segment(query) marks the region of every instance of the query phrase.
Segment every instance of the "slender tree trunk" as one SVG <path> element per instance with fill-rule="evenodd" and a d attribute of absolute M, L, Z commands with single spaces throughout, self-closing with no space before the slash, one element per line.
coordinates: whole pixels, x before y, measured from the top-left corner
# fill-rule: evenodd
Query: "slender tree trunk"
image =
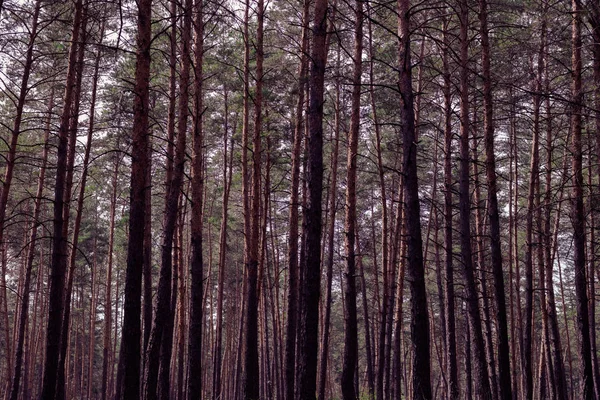
<path fill-rule="evenodd" d="M 417 147 L 416 143 L 411 72 L 410 51 L 410 28 L 409 0 L 398 0 L 398 32 L 400 37 L 398 50 L 399 64 L 399 85 L 401 101 L 400 114 L 403 149 L 404 194 L 407 242 L 407 266 L 412 300 L 411 317 L 411 340 L 414 353 L 412 369 L 412 392 L 415 400 L 432 398 L 430 372 L 429 315 L 428 317 L 420 218 L 420 209 L 418 189 L 417 164 Z"/>
<path fill-rule="evenodd" d="M 326 264 L 326 281 L 325 308 L 323 320 L 322 337 L 320 355 L 318 389 L 318 399 L 324 399 L 327 380 L 330 332 L 331 308 L 334 256 L 335 224 L 337 209 L 337 185 L 340 126 L 341 125 L 340 114 L 341 105 L 340 100 L 340 81 L 336 78 L 335 87 L 335 99 L 334 112 L 333 147 L 331 158 L 331 171 L 330 186 L 328 204 L 328 216 L 329 224 L 327 228 L 327 248 L 328 250 Z M 339 66 L 339 57 L 340 53 L 338 50 L 338 61 L 336 68 Z"/>
<path fill-rule="evenodd" d="M 358 394 L 354 389 L 354 378 L 358 356 L 358 329 L 356 295 L 356 254 L 355 250 L 356 234 L 356 189 L 358 146 L 358 140 L 360 125 L 360 102 L 362 67 L 363 5 L 361 0 L 355 0 L 355 19 L 354 69 L 352 83 L 352 90 L 351 121 L 348 136 L 347 167 L 347 178 L 345 228 L 346 268 L 344 275 L 345 307 L 345 332 L 343 363 L 341 378 L 341 387 L 344 400 L 355 400 Z M 332 219 L 331 224 L 336 223 Z"/>
<path fill-rule="evenodd" d="M 305 0 L 303 4 L 302 25 L 302 33 L 300 53 L 300 62 L 298 75 L 298 96 L 295 113 L 295 123 L 292 155 L 291 186 L 289 225 L 288 260 L 289 264 L 288 273 L 288 297 L 285 358 L 285 377 L 286 399 L 294 399 L 295 379 L 296 343 L 298 312 L 298 280 L 299 276 L 298 265 L 298 226 L 299 214 L 298 210 L 301 155 L 301 147 L 304 130 L 304 119 L 303 112 L 305 105 L 304 97 L 308 70 L 308 39 L 309 10 L 310 2 Z"/>
<path fill-rule="evenodd" d="M 461 44 L 460 57 L 460 91 L 461 95 L 460 102 L 460 120 L 461 124 L 460 151 L 460 237 L 463 266 L 466 283 L 465 290 L 469 321 L 475 362 L 474 371 L 478 396 L 485 400 L 492 399 L 482 331 L 482 326 L 478 303 L 478 295 L 475 281 L 471 242 L 470 178 L 469 173 L 470 156 L 469 151 L 469 131 L 470 125 L 469 118 L 468 77 L 468 6 L 464 0 L 460 2 L 460 40 Z"/>
<path fill-rule="evenodd" d="M 149 400 L 158 398 L 162 399 L 169 398 L 169 374 L 172 345 L 171 341 L 174 317 L 171 306 L 172 300 L 173 244 L 178 212 L 179 197 L 182 189 L 185 159 L 185 152 L 189 110 L 188 105 L 189 96 L 191 31 L 192 27 L 192 0 L 186 0 L 183 9 L 183 28 L 181 42 L 182 46 L 180 80 L 179 85 L 180 89 L 176 146 L 173 163 L 173 173 L 171 179 L 167 184 L 168 189 L 165 201 L 163 241 L 161 248 L 161 270 L 158 284 L 156 305 L 152 330 L 146 354 L 146 379 L 145 398 Z"/>
<path fill-rule="evenodd" d="M 255 113 L 253 143 L 253 157 L 251 201 L 246 212 L 251 214 L 250 223 L 249 240 L 246 257 L 246 276 L 248 281 L 246 307 L 244 361 L 243 386 L 244 400 L 257 400 L 260 395 L 259 381 L 260 383 L 258 344 L 258 281 L 260 234 L 261 158 L 262 108 L 263 58 L 263 35 L 264 5 L 263 0 L 258 0 L 257 7 L 257 32 L 255 45 L 256 51 L 256 93 L 254 99 Z"/>
<path fill-rule="evenodd" d="M 5 157 L 6 162 L 4 176 L 0 198 L 0 243 L 4 243 L 4 233 L 6 214 L 6 209 L 15 166 L 18 141 L 21 131 L 21 126 L 26 98 L 28 91 L 29 78 L 32 70 L 34 46 L 38 28 L 38 20 L 41 3 L 37 0 L 31 22 L 31 28 L 26 55 L 23 67 L 23 73 L 16 103 L 16 107 L 13 125 L 8 146 L 8 153 Z M 12 341 L 10 337 L 8 319 L 8 310 L 6 276 L 6 270 L 3 268 L 3 275 L 1 280 L 0 297 L 5 318 L 4 326 L 6 353 L 6 382 L 10 381 L 13 370 L 12 360 L 13 361 Z M 2 5 L 0 1 L 0 13 Z"/>
<path fill-rule="evenodd" d="M 61 337 L 61 345 L 57 387 L 57 399 L 64 399 L 66 395 L 65 391 L 66 379 L 65 372 L 68 350 L 71 344 L 69 327 L 70 327 L 71 302 L 78 239 L 81 222 L 87 175 L 87 168 L 90 156 L 94 119 L 91 114 L 87 138 L 87 145 L 85 151 L 79 196 L 77 205 L 76 216 L 71 243 L 71 252 L 69 253 L 66 291 L 64 299 L 64 312 Z M 81 90 L 84 67 L 85 46 L 87 39 L 87 6 L 85 4 L 82 25 L 82 42 L 79 46 L 77 58 L 78 68 L 76 90 L 74 101 L 72 118 L 70 124 L 69 152 L 67 164 L 67 179 L 65 191 L 64 228 L 64 235 L 68 238 L 68 225 L 72 192 L 77 135 Z M 96 56 L 96 66 L 94 70 L 94 82 L 92 82 L 92 104 L 95 109 L 95 99 L 98 75 L 99 55 Z"/>
<path fill-rule="evenodd" d="M 568 400 L 565 370 L 562 355 L 562 348 L 557 316 L 554 289 L 553 273 L 552 240 L 551 222 L 552 202 L 552 193 L 551 189 L 552 185 L 553 143 L 553 135 L 550 104 L 550 98 L 546 96 L 546 147 L 547 151 L 546 168 L 546 191 L 544 201 L 544 247 L 546 272 L 545 276 L 546 280 L 547 302 L 546 306 L 550 327 L 551 346 L 553 355 L 554 377 L 556 388 L 557 400 Z M 546 73 L 546 93 L 548 93 L 548 77 Z"/>
<path fill-rule="evenodd" d="M 229 199 L 232 177 L 232 166 L 230 165 L 233 155 L 233 152 L 228 160 L 229 111 L 228 106 L 228 89 L 224 86 L 224 124 L 223 147 L 223 183 L 222 212 L 219 246 L 219 266 L 217 296 L 216 325 L 213 370 L 213 400 L 220 400 L 222 391 L 221 385 L 222 345 L 224 286 L 226 262 L 227 232 L 228 224 L 227 222 L 229 209 L 228 210 Z M 233 145 L 233 138 L 230 143 Z"/>
<path fill-rule="evenodd" d="M 65 284 L 67 248 L 67 239 L 64 234 L 65 226 L 63 213 L 67 167 L 67 150 L 71 117 L 72 105 L 76 89 L 77 63 L 76 64 L 78 46 L 81 29 L 83 4 L 82 0 L 77 0 L 73 25 L 72 42 L 69 53 L 69 59 L 63 108 L 58 135 L 59 139 L 57 154 L 56 181 L 55 186 L 53 235 L 53 241 L 50 282 L 49 307 L 46 336 L 46 353 L 42 394 L 42 398 L 48 400 L 54 400 L 57 388 L 57 380 L 60 354 L 61 329 L 64 310 L 64 303 L 63 299 Z"/>
<path fill-rule="evenodd" d="M 444 307 L 446 326 L 446 342 L 448 373 L 448 398 L 452 400 L 458 400 L 460 391 L 459 386 L 457 362 L 456 335 L 456 322 L 454 310 L 455 304 L 454 279 L 453 252 L 453 215 L 452 192 L 453 188 L 452 165 L 452 108 L 450 68 L 448 62 L 448 51 L 450 44 L 448 32 L 448 22 L 444 21 L 444 42 L 443 60 L 444 76 L 444 111 L 445 115 L 444 126 L 444 150 L 445 154 L 444 163 L 444 204 L 445 226 L 445 258 Z"/>
<path fill-rule="evenodd" d="M 146 192 L 148 185 L 146 180 L 148 164 L 148 116 L 149 94 L 151 27 L 151 18 L 152 0 L 138 0 L 137 47 L 133 113 L 132 148 L 132 160 L 129 221 L 129 239 L 127 251 L 127 266 L 126 271 L 124 312 L 116 392 L 115 400 L 140 398 L 141 322 L 140 324 L 143 267 L 144 260 L 143 253 L 145 224 L 139 222 L 144 221 L 144 213 L 146 209 Z"/>
<path fill-rule="evenodd" d="M 590 25 L 591 23 L 593 42 L 593 66 L 595 87 L 594 94 L 595 122 L 596 150 L 597 174 L 600 180 L 600 4 L 593 1 L 588 2 Z M 593 353 L 594 379 L 596 396 L 600 398 L 600 369 L 598 362 L 596 338 L 595 305 L 595 299 L 593 296 L 590 309 L 591 318 L 590 321 L 590 336 Z M 592 263 L 590 281 L 591 283 L 596 282 L 596 278 L 593 274 L 598 274 L 597 263 Z M 600 182 L 596 192 L 600 199 Z M 590 211 L 598 213 L 599 206 L 596 203 L 596 210 Z M 595 292 L 591 294 L 595 297 Z"/>
<path fill-rule="evenodd" d="M 369 70 L 369 86 L 370 98 L 374 127 L 376 138 L 376 148 L 379 183 L 381 193 L 382 223 L 382 246 L 381 250 L 382 280 L 382 299 L 380 309 L 379 339 L 377 353 L 377 367 L 376 386 L 377 400 L 384 400 L 384 384 L 386 337 L 386 329 L 388 316 L 390 293 L 389 283 L 388 240 L 389 236 L 387 194 L 384 175 L 384 168 L 382 156 L 381 135 L 375 100 L 374 79 L 374 59 L 373 38 L 371 18 L 370 15 L 368 19 L 369 39 L 369 53 L 370 57 Z"/>
<path fill-rule="evenodd" d="M 357 264 L 359 268 L 359 276 L 361 281 L 362 291 L 362 298 L 363 316 L 365 329 L 365 333 L 366 367 L 367 379 L 369 394 L 369 399 L 373 400 L 375 397 L 375 379 L 373 366 L 374 366 L 372 353 L 374 348 L 372 341 L 367 294 L 367 289 L 365 275 L 365 269 L 362 260 L 359 235 L 359 231 L 357 228 L 356 235 L 356 242 Z"/>
<path fill-rule="evenodd" d="M 39 174 L 33 214 L 33 223 L 29 238 L 29 247 L 27 251 L 25 271 L 25 279 L 22 292 L 19 320 L 19 324 L 15 354 L 15 362 L 14 371 L 12 377 L 12 385 L 10 395 L 10 400 L 17 400 L 19 395 L 20 381 L 21 380 L 27 324 L 28 321 L 30 292 L 32 270 L 35 253 L 38 229 L 40 225 L 41 202 L 42 198 L 48 155 L 48 146 L 49 130 L 45 130 L 44 135 L 44 146 L 42 154 L 42 161 Z M 54 92 L 50 97 L 50 102 L 48 108 L 49 121 L 54 105 Z M 37 1 L 36 5 L 34 21 L 37 26 L 37 17 L 40 7 L 40 1 Z M 25 381 L 25 386 L 29 383 Z M 35 32 L 35 29 L 31 31 Z"/>
<path fill-rule="evenodd" d="M 490 226 L 490 241 L 492 270 L 494 281 L 495 306 L 498 338 L 497 347 L 499 378 L 499 399 L 504 400 L 512 399 L 510 362 L 509 355 L 509 338 L 508 334 L 504 279 L 503 274 L 499 211 L 497 193 L 494 140 L 493 101 L 490 62 L 490 47 L 488 35 L 488 7 L 487 0 L 479 0 L 479 12 L 482 58 L 484 117 L 484 135 L 486 159 L 486 173 L 488 188 L 488 215 Z"/>
<path fill-rule="evenodd" d="M 191 272 L 189 341 L 188 348 L 189 363 L 188 376 L 188 399 L 198 399 L 202 397 L 202 382 L 200 378 L 202 374 L 202 331 L 203 309 L 202 305 L 203 287 L 202 229 L 204 180 L 203 171 L 203 129 L 202 118 L 204 110 L 203 99 L 203 91 L 204 13 L 202 1 L 196 0 L 195 5 L 196 18 L 194 27 L 196 45 L 195 52 L 194 111 L 193 116 L 194 120 L 193 131 L 192 179 L 191 238 L 191 253 L 190 268 Z"/>
<path fill-rule="evenodd" d="M 110 210 L 108 254 L 108 259 L 106 277 L 106 288 L 104 310 L 105 310 L 103 352 L 102 383 L 102 399 L 104 400 L 109 396 L 110 386 L 109 388 L 110 375 L 112 370 L 109 365 L 112 359 L 111 354 L 111 348 L 112 310 L 112 279 L 114 240 L 116 203 L 118 186 L 118 176 L 119 172 L 120 158 L 116 158 L 115 163 L 114 171 L 112 179 L 112 189 Z"/>
<path fill-rule="evenodd" d="M 303 231 L 305 239 L 305 251 L 301 268 L 304 272 L 301 293 L 297 364 L 298 370 L 297 399 L 308 400 L 316 399 L 316 383 L 318 344 L 318 309 L 320 293 L 320 256 L 321 252 L 323 165 L 323 112 L 325 67 L 327 56 L 326 42 L 327 32 L 327 0 L 315 0 L 313 19 L 313 38 L 310 53 L 312 62 L 309 81 L 308 135 L 307 142 L 308 158 L 307 181 L 307 199 L 305 217 L 303 221 Z"/>
<path fill-rule="evenodd" d="M 582 70 L 581 49 L 582 45 L 581 30 L 581 7 L 580 0 L 572 0 L 572 101 L 571 118 L 572 140 L 571 144 L 572 164 L 572 175 L 573 185 L 571 201 L 571 217 L 573 229 L 575 284 L 577 311 L 577 332 L 579 337 L 582 384 L 581 399 L 590 400 L 594 398 L 594 389 L 590 340 L 588 304 L 585 247 L 585 218 L 583 198 L 582 135 L 582 104 L 583 100 L 582 83 Z"/>

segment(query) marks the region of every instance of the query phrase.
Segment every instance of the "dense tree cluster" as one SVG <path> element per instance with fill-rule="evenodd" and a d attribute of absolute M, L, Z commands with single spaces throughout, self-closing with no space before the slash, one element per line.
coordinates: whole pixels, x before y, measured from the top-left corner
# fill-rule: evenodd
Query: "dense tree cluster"
<path fill-rule="evenodd" d="M 600 371 L 597 327 L 600 271 L 600 3 L 596 0 L 400 0 L 389 2 L 350 0 L 213 1 L 207 0 L 0 0 L 0 353 L 0 396 L 6 399 L 248 399 L 485 399 L 600 399 Z"/>

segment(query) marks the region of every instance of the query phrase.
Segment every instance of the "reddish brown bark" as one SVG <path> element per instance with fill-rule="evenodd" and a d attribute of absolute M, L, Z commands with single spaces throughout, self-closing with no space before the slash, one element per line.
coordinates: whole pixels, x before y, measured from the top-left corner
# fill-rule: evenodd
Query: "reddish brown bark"
<path fill-rule="evenodd" d="M 357 172 L 358 140 L 360 125 L 360 102 L 362 67 L 363 33 L 363 7 L 362 0 L 356 0 L 355 5 L 355 38 L 353 60 L 354 58 L 352 85 L 351 115 L 350 129 L 348 135 L 347 168 L 347 176 L 345 228 L 346 267 L 344 275 L 345 309 L 345 335 L 343 361 L 341 380 L 342 397 L 347 400 L 355 400 L 358 394 L 355 390 L 354 378 L 358 356 L 358 329 L 356 295 L 356 250 L 355 246 L 356 238 L 356 186 Z M 334 224 L 333 220 L 329 223 Z"/>
<path fill-rule="evenodd" d="M 190 399 L 202 398 L 202 378 L 194 379 L 189 377 L 202 377 L 202 352 L 203 286 L 202 227 L 204 183 L 203 178 L 203 129 L 202 118 L 204 110 L 203 101 L 203 89 L 204 13 L 202 1 L 196 1 L 194 9 L 196 16 L 194 27 L 196 47 L 195 52 L 195 64 L 193 130 L 192 155 L 192 180 L 191 184 L 192 196 L 191 219 L 191 249 L 190 268 L 191 272 L 189 341 L 188 346 L 189 361 L 188 378 L 188 395 Z"/>
<path fill-rule="evenodd" d="M 82 17 L 83 1 L 78 0 L 75 6 L 75 12 L 72 35 L 72 43 L 69 53 L 69 59 L 63 108 L 58 135 L 59 141 L 57 152 L 56 178 L 54 200 L 54 212 L 53 235 L 48 318 L 46 336 L 46 357 L 44 367 L 44 374 L 42 394 L 43 399 L 53 400 L 56 393 L 60 354 L 61 331 L 64 308 L 64 303 L 63 299 L 66 273 L 67 239 L 65 234 L 64 211 L 64 203 L 67 169 L 67 149 L 69 137 L 69 131 L 72 114 L 72 106 L 76 88 L 77 65 L 76 61 Z"/>
<path fill-rule="evenodd" d="M 290 399 L 294 398 L 295 379 L 296 343 L 298 311 L 298 281 L 299 277 L 298 264 L 298 227 L 299 215 L 298 208 L 302 137 L 304 133 L 304 115 L 305 101 L 304 97 L 307 77 L 308 63 L 308 47 L 309 1 L 305 0 L 303 4 L 302 25 L 302 34 L 300 52 L 300 60 L 298 76 L 298 97 L 296 105 L 294 135 L 292 153 L 291 187 L 289 224 L 288 257 L 289 266 L 288 271 L 288 299 L 286 333 L 285 360 L 285 382 L 286 398 Z"/>
<path fill-rule="evenodd" d="M 151 16 L 152 0 L 138 0 L 137 47 L 133 113 L 131 185 L 130 193 L 129 228 L 129 239 L 127 251 L 127 265 L 125 283 L 125 293 L 124 314 L 115 400 L 140 398 L 141 322 L 140 324 L 142 287 L 144 230 L 144 213 L 146 209 L 146 197 L 145 192 L 148 186 L 146 180 L 148 164 L 148 126 L 149 94 L 151 27 Z"/>
<path fill-rule="evenodd" d="M 398 32 L 400 37 L 398 50 L 399 66 L 399 79 L 398 84 L 401 99 L 400 108 L 401 131 L 403 146 L 404 203 L 407 240 L 406 266 L 411 294 L 411 340 L 414 353 L 412 368 L 412 390 L 414 399 L 431 399 L 432 395 L 430 378 L 429 333 L 429 318 L 427 308 L 427 301 L 420 219 L 420 208 L 418 188 L 417 165 L 417 151 L 413 99 L 410 48 L 411 43 L 410 34 L 410 27 L 409 0 L 398 0 Z"/>
<path fill-rule="evenodd" d="M 580 0 L 572 0 L 572 98 L 571 121 L 572 137 L 571 141 L 572 169 L 571 219 L 573 227 L 575 282 L 577 317 L 577 323 L 576 330 L 579 337 L 582 386 L 581 387 L 581 399 L 590 400 L 594 398 L 594 389 L 591 352 L 588 296 L 587 292 L 588 284 L 586 269 L 585 242 L 586 244 L 585 217 L 583 199 L 582 133 L 582 105 L 583 101 L 582 82 L 582 68 L 581 49 L 582 45 L 581 30 L 581 7 Z"/>
<path fill-rule="evenodd" d="M 308 128 L 307 147 L 308 154 L 307 165 L 307 196 L 305 217 L 303 221 L 303 232 L 305 240 L 305 248 L 301 268 L 303 275 L 299 324 L 297 365 L 298 375 L 296 399 L 309 400 L 316 398 L 316 385 L 318 342 L 318 309 L 320 293 L 320 259 L 321 251 L 323 172 L 323 112 L 325 67 L 327 56 L 326 42 L 327 34 L 327 0 L 316 0 L 314 4 L 313 21 L 313 36 L 311 44 L 310 57 L 312 61 L 308 86 L 309 90 Z"/>

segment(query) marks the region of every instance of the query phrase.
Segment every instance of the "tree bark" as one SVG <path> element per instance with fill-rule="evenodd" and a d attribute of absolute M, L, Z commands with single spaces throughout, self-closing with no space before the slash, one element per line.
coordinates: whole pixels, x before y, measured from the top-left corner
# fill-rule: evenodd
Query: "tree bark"
<path fill-rule="evenodd" d="M 146 379 L 145 398 L 149 400 L 158 398 L 165 399 L 169 397 L 169 375 L 172 346 L 172 335 L 174 314 L 171 306 L 172 300 L 173 248 L 173 242 L 176 226 L 180 193 L 182 189 L 184 172 L 186 141 L 189 110 L 188 106 L 191 56 L 190 55 L 192 20 L 192 0 L 187 0 L 183 6 L 183 28 L 181 42 L 180 92 L 178 108 L 177 135 L 173 164 L 173 173 L 170 182 L 166 182 L 168 189 L 166 196 L 163 227 L 163 241 L 161 247 L 161 266 L 157 292 L 157 297 L 152 330 L 146 354 Z"/>
<path fill-rule="evenodd" d="M 490 226 L 490 238 L 492 273 L 494 280 L 495 307 L 497 324 L 497 332 L 498 336 L 497 347 L 499 382 L 499 399 L 504 400 L 512 400 L 509 342 L 504 279 L 503 274 L 499 211 L 497 195 L 496 162 L 495 163 L 493 106 L 492 83 L 490 64 L 490 47 L 488 35 L 488 5 L 487 0 L 479 0 L 479 12 L 482 59 L 484 118 L 484 135 L 486 159 L 485 165 L 488 188 L 488 215 Z"/>
<path fill-rule="evenodd" d="M 127 251 L 127 266 L 126 270 L 124 312 L 116 392 L 115 400 L 140 398 L 141 325 L 140 320 L 142 287 L 144 231 L 144 213 L 146 209 L 146 197 L 145 192 L 149 186 L 146 179 L 148 164 L 148 129 L 149 93 L 151 29 L 151 18 L 152 0 L 139 0 L 138 5 L 136 70 L 135 77 L 133 114 L 131 183 L 130 196 L 129 240 Z"/>
<path fill-rule="evenodd" d="M 466 283 L 465 290 L 470 327 L 470 334 L 472 341 L 475 362 L 474 373 L 477 384 L 478 397 L 487 400 L 492 399 L 485 353 L 481 319 L 478 303 L 478 296 L 474 274 L 471 239 L 470 181 L 469 166 L 470 162 L 469 147 L 469 130 L 470 126 L 469 117 L 468 54 L 468 7 L 467 2 L 463 0 L 460 4 L 460 92 L 460 204 L 460 237 L 463 266 Z"/>
<path fill-rule="evenodd" d="M 398 84 L 401 98 L 400 111 L 401 130 L 403 145 L 403 163 L 405 219 L 407 239 L 407 256 L 406 265 L 409 278 L 411 297 L 411 340 L 414 353 L 412 369 L 412 392 L 415 400 L 432 398 L 430 371 L 429 317 L 428 315 L 420 219 L 420 207 L 418 189 L 417 164 L 417 147 L 415 131 L 410 50 L 410 27 L 409 0 L 398 0 L 398 32 L 400 37 L 398 50 L 399 64 L 399 79 Z"/>
<path fill-rule="evenodd" d="M 358 140 L 360 125 L 360 102 L 362 67 L 363 5 L 362 0 L 355 0 L 355 38 L 353 59 L 354 59 L 352 85 L 351 115 L 350 129 L 348 135 L 347 166 L 347 178 L 345 227 L 346 269 L 344 273 L 345 308 L 344 348 L 341 381 L 342 396 L 346 400 L 355 400 L 358 394 L 355 390 L 354 378 L 358 356 L 358 329 L 356 295 L 356 254 L 355 250 L 356 234 L 356 184 L 357 174 Z M 333 225 L 336 221 L 329 221 Z"/>
<path fill-rule="evenodd" d="M 246 257 L 246 277 L 248 281 L 246 307 L 245 343 L 243 385 L 244 400 L 257 400 L 260 395 L 259 381 L 260 383 L 258 344 L 258 318 L 259 294 L 258 279 L 260 238 L 261 192 L 261 162 L 262 106 L 263 66 L 264 4 L 263 0 L 257 0 L 257 30 L 255 46 L 256 50 L 256 91 L 254 99 L 255 113 L 253 140 L 253 157 L 251 201 L 247 210 L 250 214 L 250 234 Z"/>
<path fill-rule="evenodd" d="M 305 101 L 304 97 L 307 77 L 308 63 L 308 40 L 309 8 L 310 4 L 309 0 L 304 0 L 303 4 L 301 45 L 300 50 L 300 60 L 298 76 L 298 97 L 296 105 L 294 135 L 292 153 L 290 209 L 289 217 L 288 268 L 288 299 L 286 333 L 285 360 L 285 381 L 286 399 L 294 399 L 295 379 L 296 344 L 298 313 L 298 280 L 299 276 L 298 265 L 298 252 L 299 188 L 302 138 L 304 133 L 304 113 Z"/>
<path fill-rule="evenodd" d="M 19 395 L 20 382 L 22 373 L 25 340 L 29 310 L 29 295 L 31 283 L 31 278 L 37 238 L 37 232 L 40 225 L 41 204 L 48 156 L 48 146 L 49 130 L 44 131 L 44 146 L 42 154 L 42 159 L 35 198 L 33 217 L 33 223 L 29 238 L 29 247 L 27 251 L 25 271 L 25 279 L 23 287 L 19 319 L 19 324 L 15 355 L 15 363 L 10 394 L 10 400 L 17 400 Z M 35 34 L 41 1 L 37 0 L 35 8 L 32 32 Z M 50 99 L 48 116 L 51 115 L 54 104 L 54 93 L 52 93 Z"/>
<path fill-rule="evenodd" d="M 572 101 L 571 118 L 572 140 L 571 144 L 572 168 L 571 220 L 573 227 L 575 282 L 577 317 L 577 324 L 576 328 L 579 339 L 582 384 L 581 388 L 581 399 L 592 400 L 594 396 L 594 390 L 589 323 L 586 264 L 585 247 L 586 240 L 585 231 L 585 217 L 583 199 L 582 132 L 582 104 L 583 100 L 582 83 L 582 68 L 581 49 L 582 45 L 581 30 L 581 7 L 580 0 L 572 0 Z"/>
<path fill-rule="evenodd" d="M 304 273 L 301 292 L 301 301 L 297 358 L 298 378 L 296 399 L 309 400 L 315 399 L 316 393 L 316 383 L 318 344 L 318 309 L 320 293 L 320 257 L 321 251 L 323 167 L 323 112 L 325 67 L 327 56 L 326 42 L 327 32 L 327 0 L 316 0 L 314 4 L 313 23 L 313 38 L 310 53 L 312 62 L 309 81 L 308 138 L 307 202 L 305 216 L 303 220 L 303 231 L 305 239 L 305 252 L 302 263 L 301 269 Z"/>
<path fill-rule="evenodd" d="M 44 366 L 42 398 L 48 400 L 54 400 L 56 394 L 60 352 L 61 331 L 64 309 L 64 301 L 63 297 L 65 284 L 67 248 L 67 239 L 64 233 L 65 228 L 64 217 L 64 202 L 67 167 L 67 151 L 70 123 L 72 115 L 72 105 L 76 89 L 77 63 L 76 64 L 78 46 L 81 29 L 83 4 L 82 0 L 76 0 L 72 36 L 72 42 L 69 52 L 69 59 L 63 108 L 58 135 L 59 139 L 57 154 L 57 160 L 54 202 L 54 213 L 50 285 L 49 306 L 46 336 L 46 357 Z"/>
<path fill-rule="evenodd" d="M 333 148 L 331 158 L 331 171 L 330 186 L 328 204 L 328 216 L 329 224 L 327 228 L 327 248 L 328 250 L 326 264 L 326 291 L 324 303 L 325 310 L 324 311 L 319 368 L 318 393 L 318 399 L 324 399 L 327 380 L 330 333 L 331 308 L 334 258 L 335 221 L 337 212 L 337 187 L 338 165 L 339 146 L 340 124 L 341 126 L 340 115 L 341 104 L 340 101 L 340 80 L 336 78 L 335 87 L 334 123 L 333 136 Z M 335 68 L 339 67 L 339 58 L 340 52 L 338 47 L 338 62 Z"/>
<path fill-rule="evenodd" d="M 448 29 L 448 22 L 444 20 L 444 27 L 443 38 L 445 47 L 443 53 L 444 87 L 444 112 L 445 116 L 444 123 L 444 150 L 445 154 L 444 163 L 444 185 L 445 247 L 445 256 L 444 307 L 446 326 L 446 343 L 448 374 L 448 398 L 452 400 L 458 400 L 460 392 L 459 386 L 457 362 L 456 335 L 456 322 L 454 309 L 455 305 L 454 278 L 453 253 L 453 215 L 452 192 L 453 188 L 452 165 L 452 108 L 450 67 L 448 61 L 448 51 L 450 44 Z"/>
<path fill-rule="evenodd" d="M 195 64 L 193 130 L 192 180 L 191 184 L 192 192 L 191 225 L 191 253 L 190 268 L 191 272 L 189 341 L 188 346 L 189 367 L 188 372 L 188 399 L 198 399 L 202 397 L 202 359 L 203 281 L 203 251 L 202 232 L 204 181 L 203 168 L 203 152 L 202 148 L 204 139 L 202 118 L 204 110 L 203 99 L 203 78 L 204 26 L 204 7 L 202 1 L 195 1 L 196 18 L 194 27 L 196 44 L 195 53 Z"/>

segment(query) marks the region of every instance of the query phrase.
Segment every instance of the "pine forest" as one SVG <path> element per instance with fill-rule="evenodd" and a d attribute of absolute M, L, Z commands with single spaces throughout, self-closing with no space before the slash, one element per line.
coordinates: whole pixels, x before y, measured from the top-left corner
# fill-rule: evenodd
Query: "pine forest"
<path fill-rule="evenodd" d="M 7 400 L 339 400 L 600 400 L 600 0 L 0 0 L 0 398 Z"/>

